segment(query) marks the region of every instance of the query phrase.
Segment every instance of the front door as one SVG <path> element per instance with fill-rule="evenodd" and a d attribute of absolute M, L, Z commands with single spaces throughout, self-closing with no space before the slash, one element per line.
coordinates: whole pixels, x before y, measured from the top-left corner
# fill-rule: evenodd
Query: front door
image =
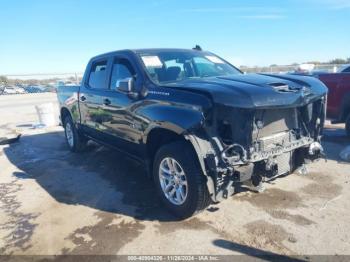
<path fill-rule="evenodd" d="M 133 154 L 134 155 L 140 156 L 141 152 L 142 125 L 142 120 L 136 117 L 134 111 L 135 105 L 138 101 L 138 100 L 129 96 L 128 94 L 118 90 L 118 84 L 120 80 L 124 80 L 128 78 L 135 78 L 136 76 L 135 70 L 127 58 L 121 57 L 114 57 L 111 67 L 111 74 L 109 84 L 109 88 L 110 92 L 108 97 L 109 101 L 108 105 L 104 105 L 104 112 L 112 117 L 108 122 L 104 122 L 105 131 L 111 136 L 115 138 L 117 142 L 116 146 L 122 150 Z"/>

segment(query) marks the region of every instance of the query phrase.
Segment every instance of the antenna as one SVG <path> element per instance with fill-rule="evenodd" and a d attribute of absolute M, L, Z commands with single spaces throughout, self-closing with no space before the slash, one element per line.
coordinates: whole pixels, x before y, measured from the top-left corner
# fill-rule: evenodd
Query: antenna
<path fill-rule="evenodd" d="M 202 51 L 202 48 L 198 45 L 197 45 L 193 48 L 191 49 L 195 50 Z"/>

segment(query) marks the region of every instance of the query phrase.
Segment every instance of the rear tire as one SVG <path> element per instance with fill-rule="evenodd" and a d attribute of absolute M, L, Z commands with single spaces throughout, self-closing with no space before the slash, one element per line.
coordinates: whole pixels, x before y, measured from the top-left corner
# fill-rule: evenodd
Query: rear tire
<path fill-rule="evenodd" d="M 212 202 L 206 184 L 206 178 L 203 174 L 196 155 L 191 146 L 185 141 L 178 141 L 161 147 L 156 154 L 153 167 L 153 176 L 157 191 L 166 208 L 172 213 L 183 220 L 203 210 Z M 169 167 L 168 161 L 172 162 L 173 169 Z M 178 190 L 181 186 L 182 189 L 178 196 Z M 169 170 L 175 170 L 171 176 Z M 175 189 L 175 193 L 173 193 L 174 198 L 173 200 L 171 194 Z M 187 186 L 182 187 L 185 183 Z M 169 185 L 173 183 L 173 187 Z M 178 197 L 181 201 L 177 201 Z M 180 173 L 183 175 L 176 175 Z M 171 180 L 173 182 L 167 182 Z"/>
<path fill-rule="evenodd" d="M 349 113 L 346 119 L 345 126 L 346 132 L 348 137 L 350 138 L 350 113 Z"/>
<path fill-rule="evenodd" d="M 75 152 L 80 152 L 85 150 L 87 145 L 87 140 L 83 135 L 79 134 L 79 133 L 75 126 L 71 117 L 67 116 L 64 120 L 65 138 L 70 151 Z"/>

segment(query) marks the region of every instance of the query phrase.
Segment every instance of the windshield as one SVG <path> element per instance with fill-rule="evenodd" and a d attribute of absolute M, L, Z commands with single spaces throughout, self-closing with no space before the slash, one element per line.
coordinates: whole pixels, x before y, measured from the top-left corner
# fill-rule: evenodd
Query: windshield
<path fill-rule="evenodd" d="M 188 79 L 230 75 L 242 73 L 234 67 L 213 54 L 212 53 L 192 50 L 176 51 L 160 51 L 156 50 L 145 53 L 140 53 L 139 55 L 149 75 L 154 82 L 159 84 L 172 82 L 176 82 Z"/>

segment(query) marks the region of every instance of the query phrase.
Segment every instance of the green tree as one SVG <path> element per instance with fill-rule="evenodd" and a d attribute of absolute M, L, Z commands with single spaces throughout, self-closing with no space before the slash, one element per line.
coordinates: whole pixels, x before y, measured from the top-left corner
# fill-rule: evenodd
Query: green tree
<path fill-rule="evenodd" d="M 307 62 L 309 64 L 313 64 L 318 65 L 322 63 L 318 61 L 311 61 Z"/>
<path fill-rule="evenodd" d="M 328 62 L 331 64 L 343 64 L 347 63 L 347 60 L 339 58 L 335 58 L 337 59 L 334 59 Z"/>
<path fill-rule="evenodd" d="M 0 76 L 0 85 L 5 85 L 9 82 L 8 81 L 7 77 L 3 76 Z"/>
<path fill-rule="evenodd" d="M 7 84 L 7 78 L 4 76 L 0 76 L 0 95 L 2 95 L 4 91 L 5 87 Z"/>

